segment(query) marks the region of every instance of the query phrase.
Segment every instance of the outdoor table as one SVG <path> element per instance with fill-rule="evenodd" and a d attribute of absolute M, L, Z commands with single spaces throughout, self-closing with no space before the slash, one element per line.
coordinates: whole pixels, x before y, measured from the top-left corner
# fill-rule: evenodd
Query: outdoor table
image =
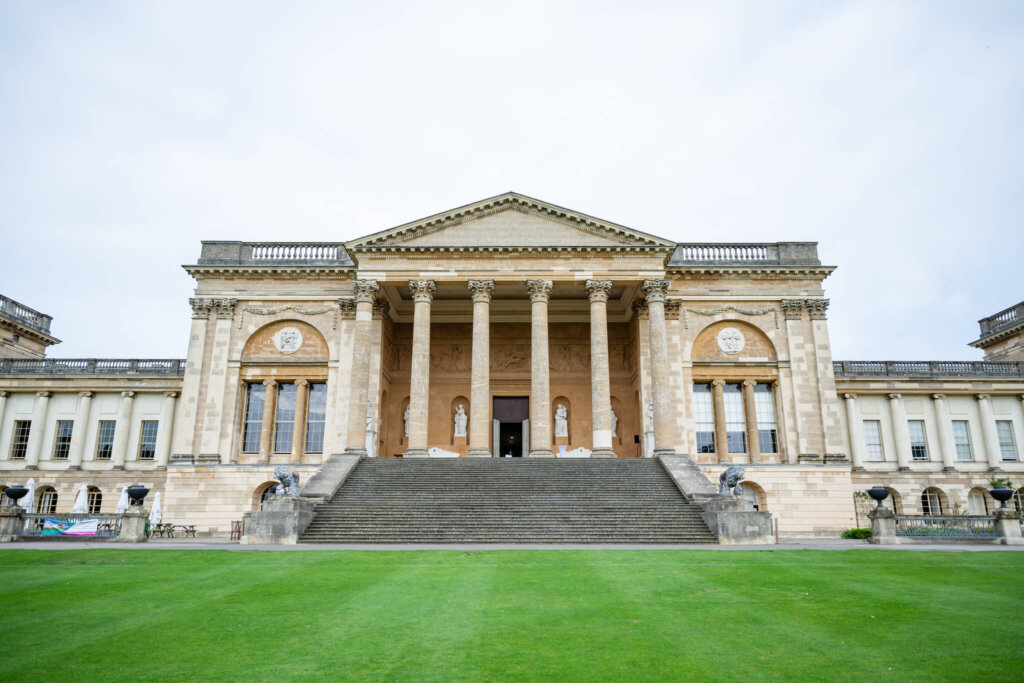
<path fill-rule="evenodd" d="M 179 528 L 183 530 L 185 534 L 185 537 L 190 537 L 195 538 L 197 529 L 196 525 L 179 525 Z"/>

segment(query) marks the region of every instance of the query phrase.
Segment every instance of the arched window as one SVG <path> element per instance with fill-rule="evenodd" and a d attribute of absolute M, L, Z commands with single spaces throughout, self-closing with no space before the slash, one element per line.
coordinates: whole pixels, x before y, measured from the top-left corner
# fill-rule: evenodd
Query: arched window
<path fill-rule="evenodd" d="M 882 506 L 890 508 L 894 514 L 898 515 L 902 514 L 902 507 L 900 495 L 893 489 L 888 487 L 884 487 L 889 491 L 890 495 L 882 502 Z"/>
<path fill-rule="evenodd" d="M 102 494 L 99 488 L 93 486 L 89 486 L 87 491 L 88 511 L 91 514 L 99 514 L 101 509 L 102 501 Z"/>
<path fill-rule="evenodd" d="M 58 495 L 54 488 L 50 486 L 40 487 L 38 492 L 36 512 L 40 514 L 54 514 L 56 510 Z"/>
<path fill-rule="evenodd" d="M 922 511 L 924 515 L 938 516 L 944 514 L 944 508 L 943 501 L 944 495 L 939 488 L 931 487 L 924 490 L 921 496 Z"/>
<path fill-rule="evenodd" d="M 260 485 L 255 489 L 253 499 L 253 510 L 262 510 L 265 501 L 270 497 L 270 493 L 273 487 L 277 486 L 279 482 L 275 481 L 269 481 Z"/>
<path fill-rule="evenodd" d="M 8 487 L 5 485 L 0 485 L 0 507 L 6 506 L 12 504 L 12 501 L 7 497 L 5 492 Z"/>
<path fill-rule="evenodd" d="M 1024 486 L 1016 491 L 1012 499 L 1012 503 L 1014 508 L 1018 514 L 1024 514 Z"/>
<path fill-rule="evenodd" d="M 968 495 L 968 514 L 974 516 L 985 516 L 989 514 L 989 509 L 988 500 L 989 494 L 984 489 L 978 488 L 973 488 Z"/>
<path fill-rule="evenodd" d="M 765 500 L 765 496 L 762 489 L 756 483 L 744 481 L 740 482 L 742 497 L 752 503 L 755 511 L 767 511 Z"/>

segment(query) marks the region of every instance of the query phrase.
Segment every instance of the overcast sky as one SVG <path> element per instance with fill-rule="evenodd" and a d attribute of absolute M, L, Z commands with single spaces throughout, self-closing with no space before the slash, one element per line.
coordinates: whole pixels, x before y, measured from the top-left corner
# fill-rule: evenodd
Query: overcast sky
<path fill-rule="evenodd" d="M 0 1 L 0 292 L 54 317 L 55 357 L 185 357 L 193 282 L 179 266 L 197 260 L 202 239 L 342 241 L 510 190 L 679 241 L 819 241 L 822 261 L 839 268 L 825 283 L 835 359 L 980 359 L 981 353 L 964 345 L 977 337 L 977 320 L 1024 299 L 1021 169 L 1024 156 L 1024 2 L 578 2 L 452 3 L 238 2 L 26 2 Z"/>

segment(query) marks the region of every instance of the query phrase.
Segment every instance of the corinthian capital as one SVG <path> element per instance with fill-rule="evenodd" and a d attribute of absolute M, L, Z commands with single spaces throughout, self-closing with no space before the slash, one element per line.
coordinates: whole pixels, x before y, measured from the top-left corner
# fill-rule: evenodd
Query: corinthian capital
<path fill-rule="evenodd" d="M 811 319 L 826 319 L 826 314 L 829 303 L 829 299 L 809 299 L 804 302 L 809 312 Z"/>
<path fill-rule="evenodd" d="M 354 299 L 356 303 L 373 303 L 379 290 L 379 284 L 374 280 L 353 280 L 352 283 L 354 294 Z"/>
<path fill-rule="evenodd" d="M 416 302 L 431 302 L 436 288 L 433 280 L 409 280 L 409 287 L 412 293 L 413 300 Z"/>
<path fill-rule="evenodd" d="M 612 286 L 612 281 L 596 280 L 587 280 L 585 286 L 590 302 L 607 302 L 610 290 Z"/>
<path fill-rule="evenodd" d="M 553 285 L 552 280 L 528 280 L 526 284 L 531 301 L 536 302 L 548 302 Z"/>
<path fill-rule="evenodd" d="M 494 284 L 493 280 L 468 280 L 468 286 L 473 302 L 480 302 L 489 303 L 492 299 Z"/>
<path fill-rule="evenodd" d="M 805 305 L 805 300 L 781 300 L 780 305 L 785 319 L 800 319 Z"/>
<path fill-rule="evenodd" d="M 204 319 L 208 318 L 210 313 L 214 307 L 214 300 L 207 298 L 190 298 L 189 302 L 193 312 L 193 319 Z"/>
<path fill-rule="evenodd" d="M 669 284 L 668 280 L 644 280 L 642 284 L 642 289 L 645 295 L 647 303 L 658 302 L 662 302 L 666 301 Z"/>
<path fill-rule="evenodd" d="M 237 299 L 229 298 L 218 298 L 212 300 L 214 309 L 215 309 L 217 318 L 232 318 L 234 315 L 234 311 L 237 303 Z"/>

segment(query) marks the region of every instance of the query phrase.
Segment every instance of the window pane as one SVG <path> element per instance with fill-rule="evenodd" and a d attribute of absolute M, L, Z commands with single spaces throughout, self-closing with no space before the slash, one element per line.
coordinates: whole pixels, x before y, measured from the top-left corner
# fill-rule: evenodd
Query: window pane
<path fill-rule="evenodd" d="M 714 427 L 713 404 L 710 384 L 694 384 L 694 406 L 697 453 L 715 453 L 714 434 Z"/>
<path fill-rule="evenodd" d="M 937 492 L 933 489 L 927 489 L 922 494 L 922 506 L 923 514 L 928 515 L 939 515 L 943 514 L 940 499 Z"/>
<path fill-rule="evenodd" d="M 261 383 L 252 383 L 247 385 L 247 399 L 243 430 L 243 453 L 254 453 L 259 452 L 262 424 L 264 412 L 266 386 Z"/>
<path fill-rule="evenodd" d="M 277 407 L 275 419 L 274 452 L 281 453 L 289 453 L 292 449 L 297 391 L 297 385 L 290 383 L 288 384 L 280 384 L 278 390 Z"/>
<path fill-rule="evenodd" d="M 1012 425 L 1012 421 L 997 421 L 996 424 L 1000 450 L 1002 461 L 1015 461 L 1018 459 L 1017 452 L 1014 440 Z"/>
<path fill-rule="evenodd" d="M 155 448 L 158 429 L 158 421 L 152 420 L 146 420 L 142 422 L 140 440 L 139 455 L 139 459 L 144 460 L 153 459 L 155 456 Z"/>
<path fill-rule="evenodd" d="M 866 456 L 868 461 L 877 462 L 884 461 L 884 455 L 881 436 L 880 422 L 876 420 L 865 420 L 863 423 Z"/>
<path fill-rule="evenodd" d="M 11 449 L 11 459 L 23 459 L 26 455 L 27 447 L 31 426 L 31 420 L 16 420 L 14 426 L 14 430 Z"/>
<path fill-rule="evenodd" d="M 111 459 L 112 454 L 112 448 L 116 421 L 112 420 L 103 420 L 99 422 L 97 440 L 96 459 L 101 460 Z"/>
<path fill-rule="evenodd" d="M 724 386 L 724 409 L 726 424 L 728 449 L 728 453 L 746 453 L 745 418 L 742 395 L 742 386 L 737 383 L 729 383 Z"/>
<path fill-rule="evenodd" d="M 921 420 L 908 420 L 908 430 L 910 435 L 912 459 L 915 461 L 925 461 L 929 460 L 925 435 L 924 422 Z"/>
<path fill-rule="evenodd" d="M 90 487 L 88 490 L 88 512 L 91 514 L 99 514 L 101 509 L 102 499 L 102 494 L 98 488 Z"/>
<path fill-rule="evenodd" d="M 39 498 L 37 513 L 44 514 L 55 514 L 57 502 L 58 497 L 56 491 L 51 488 L 46 488 L 40 493 Z"/>
<path fill-rule="evenodd" d="M 972 490 L 968 497 L 968 511 L 970 515 L 982 516 L 988 514 L 985 497 L 987 495 L 977 490 Z"/>
<path fill-rule="evenodd" d="M 309 386 L 309 398 L 307 406 L 306 438 L 305 451 L 309 453 L 319 453 L 323 451 L 324 430 L 326 409 L 327 387 L 326 383 L 314 383 Z"/>
<path fill-rule="evenodd" d="M 952 423 L 957 459 L 959 461 L 973 461 L 973 456 L 969 431 L 969 426 L 967 421 L 954 420 Z"/>
<path fill-rule="evenodd" d="M 771 384 L 757 383 L 754 387 L 754 400 L 760 453 L 778 453 L 778 443 L 773 394 Z"/>
<path fill-rule="evenodd" d="M 55 459 L 68 459 L 70 444 L 73 428 L 73 420 L 58 420 L 56 424 L 53 457 Z"/>

